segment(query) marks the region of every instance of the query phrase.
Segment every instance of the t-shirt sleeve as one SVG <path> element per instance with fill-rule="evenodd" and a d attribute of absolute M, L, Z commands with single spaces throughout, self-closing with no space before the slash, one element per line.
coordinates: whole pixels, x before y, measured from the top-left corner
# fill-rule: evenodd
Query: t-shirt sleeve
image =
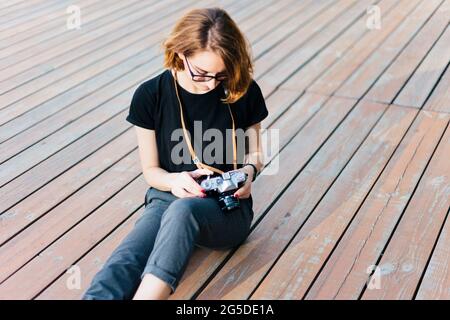
<path fill-rule="evenodd" d="M 154 130 L 155 128 L 154 112 L 155 108 L 155 100 L 142 83 L 135 91 L 132 98 L 129 109 L 129 113 L 126 119 L 129 122 L 135 125 L 146 129 L 150 129 Z"/>
<path fill-rule="evenodd" d="M 246 106 L 247 110 L 246 115 L 246 121 L 245 128 L 249 127 L 259 122 L 260 122 L 268 116 L 268 111 L 263 94 L 258 84 L 253 80 L 252 84 L 250 85 L 248 99 L 248 105 Z"/>

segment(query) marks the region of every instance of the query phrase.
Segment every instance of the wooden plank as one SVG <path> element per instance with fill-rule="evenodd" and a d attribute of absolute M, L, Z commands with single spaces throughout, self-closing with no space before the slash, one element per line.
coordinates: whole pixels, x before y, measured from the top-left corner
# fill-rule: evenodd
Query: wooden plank
<path fill-rule="evenodd" d="M 3 94 L 8 92 L 20 85 L 30 81 L 48 73 L 52 72 L 49 76 L 53 74 L 58 74 L 57 68 L 66 67 L 67 76 L 70 75 L 70 66 L 65 66 L 66 64 L 77 60 L 77 58 L 82 57 L 81 61 L 95 58 L 95 55 L 91 58 L 85 54 L 91 53 L 96 49 L 101 48 L 112 41 L 123 41 L 127 44 L 132 45 L 134 39 L 136 42 L 136 36 L 129 35 L 133 38 L 129 41 L 126 37 L 122 39 L 120 38 L 127 35 L 127 30 L 118 30 L 118 32 L 110 31 L 114 34 L 107 34 L 97 41 L 84 43 L 77 47 L 77 51 L 63 51 L 54 56 L 49 55 L 48 59 L 39 63 L 34 63 L 29 60 L 23 62 L 28 64 L 19 72 L 15 72 L 6 77 L 0 82 L 1 86 L 1 91 Z M 146 17 L 148 22 L 156 22 L 160 23 L 160 16 L 154 11 L 152 15 L 150 9 Z M 7 94 L 2 100 L 2 109 L 7 107 L 18 98 L 9 100 Z M 115 47 L 120 47 L 120 42 L 103 53 L 105 57 L 114 52 Z M 52 48 L 47 48 L 43 53 L 56 49 L 64 49 L 64 44 L 59 44 Z M 143 21 L 137 21 L 130 24 L 131 31 L 139 25 L 143 26 Z M 170 15 L 184 7 L 171 6 L 173 10 L 168 10 L 167 14 Z M 161 30 L 158 28 L 152 32 L 147 32 L 146 36 L 154 35 L 157 39 L 156 33 Z M 72 37 L 72 42 L 75 44 L 83 35 Z M 156 7 L 148 6 L 156 10 L 164 9 L 161 4 Z M 100 17 L 93 21 L 103 21 Z M 101 30 L 95 33 L 91 33 L 91 36 L 98 34 Z M 45 82 L 43 86 L 38 85 L 38 89 L 45 86 Z M 29 52 L 34 50 L 30 49 L 24 51 Z M 30 106 L 34 106 L 38 103 L 36 102 Z M 123 23 L 122 19 L 117 21 Z M 92 62 L 86 64 L 88 67 Z M 163 16 L 164 21 L 167 16 Z M 165 28 L 164 23 L 161 28 Z M 141 32 L 141 38 L 144 38 Z M 50 94 L 54 93 L 50 90 Z M 3 122 L 11 118 L 7 118 Z M 111 24 L 113 27 L 115 24 Z M 16 55 L 12 55 L 11 58 Z"/>
<path fill-rule="evenodd" d="M 293 9 L 299 3 L 291 0 L 282 1 L 270 0 L 264 0 L 266 1 L 254 2 L 250 2 L 250 4 L 244 4 L 244 7 L 240 7 L 234 12 L 230 12 L 227 5 L 225 8 L 230 14 L 233 20 L 234 20 L 238 23 L 241 30 L 245 35 L 248 41 L 252 42 L 250 39 L 250 35 L 254 34 L 259 32 L 259 28 L 261 28 L 261 23 L 265 23 L 270 33 L 272 26 L 273 28 L 274 22 L 272 19 L 274 12 L 278 12 L 288 6 L 292 6 Z M 240 0 L 236 3 L 242 3 Z"/>
<path fill-rule="evenodd" d="M 158 48 L 157 35 L 151 35 L 131 48 L 127 47 L 120 50 L 110 57 L 99 61 L 95 64 L 80 70 L 69 78 L 63 78 L 36 92 L 16 102 L 1 110 L 0 113 L 3 118 L 4 123 L 0 128 L 2 142 L 34 124 L 38 121 L 47 117 L 63 109 L 69 105 L 88 95 L 92 94 L 96 91 L 134 69 L 149 61 L 149 57 L 154 60 L 161 60 L 157 52 Z M 62 72 L 56 72 L 60 74 L 65 70 L 62 67 Z"/>
<path fill-rule="evenodd" d="M 428 265 L 423 279 L 420 285 L 419 290 L 415 298 L 419 300 L 450 300 L 450 269 L 449 271 L 450 263 L 450 222 L 447 212 L 447 217 L 441 233 L 436 247 L 433 252 L 432 258 Z"/>
<path fill-rule="evenodd" d="M 124 111 L 114 116 L 113 118 L 91 131 L 63 149 L 59 151 L 44 161 L 38 164 L 15 179 L 2 187 L 2 200 L 5 199 L 0 204 L 0 212 L 3 212 L 34 191 L 38 189 L 54 179 L 76 164 L 81 161 L 118 136 L 127 130 L 130 126 L 126 124 L 124 120 L 128 113 Z M 129 96 L 123 96 L 121 102 L 124 106 L 130 98 Z M 115 101 L 120 104 L 120 99 Z"/>
<path fill-rule="evenodd" d="M 395 135 L 389 143 L 378 137 L 384 132 L 388 132 L 393 135 L 400 132 L 409 124 L 408 120 L 412 120 L 413 112 L 400 109 L 396 112 L 389 110 L 382 119 L 357 153 L 339 176 L 337 182 L 330 182 L 320 181 L 316 184 L 307 180 L 300 179 L 290 186 L 289 192 L 307 200 L 302 200 L 283 208 L 281 204 L 275 209 L 283 213 L 287 212 L 294 217 L 295 224 L 292 231 L 283 233 L 284 248 L 295 233 L 298 227 L 302 226 L 300 230 L 285 251 L 279 249 L 275 252 L 283 252 L 282 257 L 278 260 L 262 283 L 251 296 L 251 299 L 300 299 L 303 295 L 304 291 L 317 273 L 333 246 L 333 242 L 340 234 L 345 226 L 346 219 L 363 199 L 365 190 L 369 188 L 371 183 L 389 156 L 389 151 L 395 147 Z M 229 287 L 222 282 L 229 281 L 228 276 L 223 276 L 217 284 L 223 286 L 222 291 L 228 291 L 226 298 L 241 297 L 239 287 Z M 334 171 L 340 168 L 327 168 L 322 165 L 320 170 L 311 169 L 310 172 L 320 176 L 332 176 Z M 389 129 L 389 124 L 400 119 L 404 122 L 398 126 L 397 131 Z M 327 192 L 317 208 L 313 209 L 323 192 Z M 371 159 L 373 149 L 379 152 L 380 157 Z M 308 191 L 299 191 L 300 185 L 308 185 Z M 317 197 L 309 195 L 305 196 L 303 192 L 318 193 Z M 246 263 L 242 263 L 239 267 L 240 270 L 247 268 Z M 297 216 L 299 211 L 304 211 L 300 220 Z M 280 199 L 279 203 L 287 202 L 287 199 Z M 360 183 L 355 185 L 355 175 Z M 361 166 L 355 166 L 352 162 L 358 162 Z M 327 191 L 329 184 L 333 183 L 331 189 Z M 310 218 L 309 210 L 314 210 Z M 285 267 L 290 272 L 282 272 Z M 342 156 L 336 156 L 332 159 L 340 158 Z M 372 147 L 375 142 L 378 146 Z M 338 198 L 339 205 L 335 203 Z M 339 145 L 335 148 L 342 149 Z M 327 154 L 325 161 L 329 159 Z M 213 293 L 214 297 L 218 292 Z M 322 158 L 317 155 L 317 159 Z"/>
<path fill-rule="evenodd" d="M 445 1 L 427 23 L 419 33 L 405 48 L 402 52 L 373 85 L 365 96 L 366 99 L 387 103 L 392 103 L 398 93 L 417 67 L 426 56 L 429 51 L 443 32 L 448 22 L 448 17 L 450 13 L 450 1 Z"/>
<path fill-rule="evenodd" d="M 246 36 L 253 46 L 270 33 L 275 37 L 279 37 L 279 28 L 287 27 L 289 25 L 296 25 L 298 22 L 298 16 L 309 5 L 313 4 L 313 0 L 307 0 L 299 2 L 300 1 L 277 1 L 274 3 L 278 6 L 267 7 L 261 13 L 257 15 L 257 20 L 255 20 L 255 29 L 250 33 L 246 32 Z"/>
<path fill-rule="evenodd" d="M 362 299 L 412 299 L 418 285 L 447 214 L 450 204 L 450 167 L 448 163 L 448 157 L 450 153 L 450 130 L 448 126 L 446 131 L 439 144 L 407 208 L 378 265 L 381 270 L 381 285 L 379 290 L 365 290 Z"/>
<path fill-rule="evenodd" d="M 149 60 L 157 64 L 161 59 L 159 44 L 161 35 L 151 34 L 131 46 L 125 47 L 114 54 L 102 60 L 94 61 L 87 68 L 79 70 L 66 79 L 63 75 L 76 69 L 77 61 L 63 67 L 59 70 L 54 72 L 47 78 L 42 79 L 42 84 L 49 83 L 52 84 L 24 98 L 10 104 L 8 108 L 0 109 L 0 115 L 5 122 L 11 120 L 0 127 L 0 140 L 4 141 L 28 128 L 40 120 L 45 119 L 62 110 L 72 103 L 79 103 L 80 99 L 86 99 L 90 95 L 91 99 L 113 82 L 122 79 L 128 79 L 130 74 Z M 21 86 L 15 91 L 5 95 L 3 102 L 19 97 Z M 123 81 L 122 88 L 119 92 L 128 88 L 136 83 L 136 78 L 129 82 Z M 34 91 L 34 86 L 34 82 L 40 82 L 40 77 L 29 84 L 25 85 L 24 90 Z M 169 16 L 169 21 L 175 19 L 181 12 L 175 11 L 173 16 Z M 55 79 L 51 76 L 61 77 L 61 80 L 51 83 Z M 109 99 L 108 95 L 103 95 L 102 101 Z M 140 74 L 144 75 L 147 70 L 143 70 Z M 138 79 L 144 79 L 141 75 Z M 5 154 L 3 159 L 7 158 Z"/>
<path fill-rule="evenodd" d="M 26 7 L 31 6 L 32 6 L 45 0 L 32 0 L 26 1 L 28 0 L 9 0 L 8 2 L 4 2 L 0 3 L 1 8 L 0 9 L 0 17 L 7 14 L 9 12 L 16 10 L 27 10 L 30 9 Z"/>
<path fill-rule="evenodd" d="M 450 29 L 448 26 L 447 28 L 425 59 L 416 70 L 405 86 L 404 86 L 395 100 L 394 103 L 398 105 L 411 106 L 418 108 L 422 107 L 430 93 L 433 89 L 450 60 L 450 52 L 448 44 L 450 43 Z"/>
<path fill-rule="evenodd" d="M 418 5 L 420 1 L 411 1 L 403 1 L 383 16 L 383 27 L 379 30 L 371 30 L 336 64 L 335 64 L 317 80 L 310 86 L 309 90 L 315 92 L 328 95 L 333 94 L 348 77 L 355 71 L 400 24 L 414 9 Z"/>
<path fill-rule="evenodd" d="M 2 67 L 0 75 L 0 80 L 2 81 L 22 72 L 38 64 L 43 64 L 63 53 L 76 50 L 79 46 L 83 45 L 102 37 L 103 35 L 125 27 L 133 20 L 142 18 L 152 13 L 156 10 L 165 7 L 165 3 L 158 3 L 154 6 L 146 6 L 145 2 L 140 2 L 135 5 L 131 5 L 88 23 L 83 24 L 83 27 L 78 30 L 70 30 L 58 36 L 54 37 L 36 45 L 31 48 L 25 48 L 21 51 L 13 54 L 3 51 L 3 57 L 0 61 Z"/>
<path fill-rule="evenodd" d="M 347 97 L 359 98 L 363 97 L 368 90 L 376 80 L 392 62 L 395 58 L 414 37 L 418 31 L 426 25 L 430 17 L 441 4 L 443 0 L 430 0 L 419 4 L 395 30 L 388 37 L 377 50 L 355 70 L 348 79 L 344 81 L 340 87 L 335 93 L 335 95 Z M 434 26 L 434 30 L 439 30 Z"/>
<path fill-rule="evenodd" d="M 375 265 L 384 246 L 392 233 L 411 197 L 422 173 L 425 169 L 445 129 L 449 118 L 436 113 L 426 112 L 420 112 L 392 157 L 378 180 L 347 229 L 345 233 L 306 295 L 306 299 L 358 299 L 366 284 L 368 276 L 367 270 L 371 265 Z"/>
<path fill-rule="evenodd" d="M 332 65 L 338 61 L 368 30 L 365 26 L 366 24 L 366 17 L 362 16 L 347 29 L 343 31 L 340 35 L 315 55 L 308 60 L 299 70 L 288 78 L 282 83 L 280 88 L 302 92 L 304 90 L 316 79 Z M 384 11 L 392 9 L 388 6 L 393 6 L 399 2 L 382 0 L 376 4 Z M 260 83 L 265 84 L 263 77 Z"/>
<path fill-rule="evenodd" d="M 54 208 L 13 238 L 0 247 L 0 255 L 2 263 L 0 267 L 0 283 L 2 282 L 33 258 L 67 231 L 91 214 L 104 201 L 119 191 L 131 181 L 140 175 L 140 165 L 137 151 L 134 151 L 120 160 L 101 174 L 93 181 Z M 141 193 L 140 197 L 142 202 L 143 197 Z"/>
<path fill-rule="evenodd" d="M 416 111 L 409 109 L 397 107 L 390 107 L 383 116 L 325 195 L 306 222 L 301 228 L 251 297 L 253 299 L 302 299 L 344 231 L 349 222 L 364 199 L 414 118 Z"/>
<path fill-rule="evenodd" d="M 2 21 L 2 26 L 6 26 L 9 22 L 23 22 L 29 19 L 37 16 L 41 16 L 58 9 L 63 4 L 67 6 L 70 2 L 67 0 L 63 0 L 59 1 L 55 0 L 50 0 L 46 1 L 34 1 L 33 6 L 28 10 L 24 10 L 27 9 L 23 5 L 19 5 L 15 7 L 11 7 L 4 10 L 1 15 Z"/>
<path fill-rule="evenodd" d="M 327 97 L 321 95 L 306 93 L 286 110 L 283 114 L 277 117 L 275 121 L 271 122 L 270 129 L 277 129 L 283 132 L 283 133 L 280 137 L 279 145 L 283 147 L 288 145 L 290 139 L 295 136 L 297 132 L 303 128 L 307 123 L 320 109 L 327 99 Z M 266 122 L 262 121 L 262 123 L 266 129 L 270 126 L 265 126 Z M 265 120 L 270 121 L 269 115 Z M 262 130 L 263 135 L 266 130 Z M 270 158 L 265 160 L 271 160 Z M 270 105 L 274 106 L 275 104 Z"/>
<path fill-rule="evenodd" d="M 139 25 L 143 27 L 142 23 L 137 22 L 129 23 L 129 29 L 127 28 L 126 32 L 120 29 L 112 34 L 107 34 L 97 42 L 86 45 L 74 52 L 67 52 L 52 59 L 48 64 L 50 67 L 45 68 L 39 65 L 34 65 L 25 71 L 11 77 L 0 82 L 1 93 L 2 93 L 0 102 L 2 109 L 40 89 L 45 87 L 56 80 L 63 78 L 62 73 L 68 78 L 73 75 L 71 74 L 96 61 L 98 56 L 102 57 L 107 56 L 117 50 L 133 43 L 132 39 L 126 38 L 126 40 L 118 40 L 124 34 L 130 35 L 130 38 L 138 39 L 136 33 L 131 32 Z M 154 24 L 163 16 L 155 14 L 156 20 L 150 19 L 154 16 L 148 17 L 149 22 Z M 93 20 L 106 13 L 97 11 L 92 15 L 87 14 L 88 16 L 98 16 Z M 73 69 L 72 65 L 77 62 L 80 63 L 79 69 Z M 94 50 L 98 48 L 104 48 L 99 52 Z M 117 42 L 106 42 L 113 39 Z M 175 11 L 181 8 L 173 7 Z M 152 33 L 147 32 L 147 38 Z M 169 9 L 167 13 L 172 13 Z M 145 38 L 141 34 L 141 38 Z M 84 61 L 89 62 L 85 64 Z M 59 77 L 54 76 L 59 75 Z"/>
<path fill-rule="evenodd" d="M 77 32 L 72 32 L 66 27 L 68 14 L 65 9 L 70 5 L 76 3 L 69 3 L 51 14 L 17 24 L 17 26 L 12 26 L 0 33 L 5 38 L 1 48 L 0 57 L 4 64 L 2 68 L 7 67 L 6 60 L 14 58 L 10 56 L 17 53 L 26 54 L 23 50 L 35 50 L 35 54 L 45 50 L 45 42 L 54 38 L 61 38 L 66 37 L 66 41 L 75 37 Z M 98 7 L 95 11 L 96 6 L 89 6 L 90 2 L 84 2 L 87 0 L 80 0 L 76 5 L 80 6 L 82 16 L 81 27 L 84 27 L 84 22 L 88 22 L 89 26 L 93 21 L 92 16 L 96 14 L 99 19 L 104 15 Z M 113 13 L 119 14 L 120 9 L 124 9 L 116 0 L 112 0 L 110 8 L 104 5 L 104 10 L 106 15 Z M 62 18 L 56 26 L 55 23 L 59 20 L 52 21 L 62 15 Z M 130 0 L 130 6 L 136 5 L 135 0 Z M 33 30 L 29 30 L 29 26 L 36 27 Z M 24 31 L 29 31 L 30 35 L 24 34 Z M 77 29 L 79 35 L 82 29 Z M 36 25 L 37 21 L 41 24 Z M 86 3 L 88 6 L 82 6 Z M 15 60 L 16 63 L 21 60 Z M 55 41 L 54 45 L 58 44 Z"/>
<path fill-rule="evenodd" d="M 69 268 L 66 265 L 67 271 L 75 265 L 82 273 L 80 288 L 69 288 L 67 284 L 73 273 L 66 272 L 35 298 L 38 300 L 77 300 L 81 299 L 84 292 L 89 286 L 92 279 L 109 257 L 111 253 L 130 232 L 143 210 L 139 208 L 139 214 L 134 214 L 129 218 L 115 230 L 104 240 L 80 259 L 75 261 Z M 75 255 L 72 259 L 78 259 Z M 138 198 L 136 204 L 140 203 Z M 140 189 L 137 193 L 141 192 Z M 86 236 L 84 233 L 83 238 Z"/>
<path fill-rule="evenodd" d="M 268 72 L 275 66 L 282 62 L 300 48 L 306 44 L 308 40 L 312 38 L 324 29 L 330 23 L 341 15 L 356 2 L 352 0 L 345 0 L 334 5 L 323 8 L 326 4 L 325 2 L 321 2 L 321 7 L 315 7 L 313 13 L 307 13 L 308 8 L 304 11 L 308 16 L 312 14 L 311 18 L 297 30 L 284 39 L 280 43 L 276 43 L 276 50 L 267 51 L 268 43 L 262 42 L 266 45 L 262 48 L 257 43 L 254 47 L 255 54 L 258 58 L 255 63 L 255 67 L 257 71 L 255 74 L 257 80 L 261 79 L 262 76 Z"/>
<path fill-rule="evenodd" d="M 274 65 L 267 73 L 259 74 L 258 79 L 275 87 L 282 85 L 288 79 L 300 68 L 322 50 L 331 42 L 348 28 L 354 24 L 365 12 L 367 7 L 373 3 L 373 0 L 366 0 L 353 3 L 347 7 L 342 8 L 343 10 L 339 15 L 334 17 L 325 27 L 315 34 L 314 33 L 315 30 L 305 32 L 305 36 L 309 37 L 307 41 L 299 48 L 291 53 L 280 62 Z M 304 38 L 299 38 L 299 43 Z M 325 19 L 323 16 L 321 19 Z"/>
<path fill-rule="evenodd" d="M 64 112 L 56 112 L 48 117 L 27 129 L 21 131 L 5 140 L 0 146 L 0 162 L 4 162 L 17 154 L 43 140 L 50 139 L 57 140 L 59 135 L 67 134 L 66 131 L 76 127 L 80 128 L 80 131 L 73 131 L 72 136 L 76 139 L 97 126 L 100 122 L 92 122 L 90 126 L 83 125 L 83 121 L 88 118 L 91 112 L 103 114 L 102 120 L 107 120 L 117 112 L 117 107 L 111 110 L 105 107 L 109 105 L 109 100 L 114 100 L 116 95 L 128 95 L 132 94 L 131 90 L 138 84 L 162 71 L 156 61 L 151 62 L 135 69 L 119 78 L 112 81 L 92 94 L 88 95 L 73 103 L 69 108 L 63 109 Z M 0 134 L 7 133 L 5 128 L 0 127 Z M 124 110 L 127 104 L 124 104 L 120 110 Z M 13 125 L 5 125 L 7 128 Z"/>
<path fill-rule="evenodd" d="M 91 214 L 65 234 L 58 241 L 51 245 L 34 258 L 0 285 L 0 299 L 30 299 L 42 291 L 50 281 L 70 267 L 73 261 L 81 256 L 96 243 L 104 237 L 108 235 L 112 228 L 120 224 L 129 217 L 131 213 L 138 209 L 142 204 L 142 193 L 146 186 L 145 179 L 141 176 L 122 189 L 117 190 L 117 194 L 102 206 L 92 197 L 90 204 L 99 207 Z M 88 191 L 88 189 L 95 193 L 99 190 L 98 185 L 93 185 L 92 188 L 87 188 L 83 189 L 83 193 Z M 109 179 L 116 180 L 118 175 L 114 173 L 114 177 L 110 176 Z M 77 215 L 77 211 L 69 209 L 73 215 Z M 81 199 L 86 199 L 86 195 Z M 138 156 L 136 152 L 134 156 Z"/>
<path fill-rule="evenodd" d="M 117 114 L 125 114 L 125 110 L 132 96 L 132 90 L 130 89 L 109 101 L 110 108 L 98 108 L 86 115 L 82 121 L 75 122 L 69 125 L 70 127 L 57 135 L 52 135 L 46 138 L 0 165 L 0 186 L 4 185 L 53 155 L 57 154 L 61 150 L 74 143 L 80 143 L 80 137 L 84 138 L 88 134 L 92 134 L 92 132 L 101 132 L 110 125 L 109 122 L 95 129 L 98 124 L 108 120 L 117 118 Z M 121 132 L 129 126 L 123 123 L 119 128 L 122 128 Z M 64 150 L 62 154 L 68 154 L 68 150 Z M 64 165 L 68 165 L 74 162 L 70 161 Z M 78 158 L 77 154 L 74 159 Z M 99 143 L 100 137 L 97 141 Z M 56 172 L 51 170 L 49 172 Z M 117 130 L 112 131 L 117 132 Z"/>
<path fill-rule="evenodd" d="M 248 299 L 253 291 L 264 277 L 280 253 L 294 235 L 300 225 L 307 219 L 310 212 L 320 200 L 367 134 L 385 110 L 386 106 L 363 102 L 355 107 L 349 115 L 326 142 L 317 152 L 314 157 L 300 172 L 291 183 L 288 188 L 271 208 L 260 223 L 254 228 L 245 244 L 240 247 L 214 277 L 197 298 L 202 299 Z M 280 164 L 283 171 L 292 166 L 281 158 Z M 334 98 L 326 105 L 332 105 L 332 108 L 336 108 L 338 99 Z M 363 117 L 365 119 L 364 124 L 359 120 Z M 324 108 L 319 111 L 331 112 Z M 288 148 L 295 147 L 289 144 Z"/>
<path fill-rule="evenodd" d="M 366 26 L 367 17 L 365 15 L 361 17 L 331 43 L 326 46 L 323 50 L 319 52 L 310 60 L 281 84 L 281 88 L 288 90 L 292 90 L 300 92 L 304 90 L 309 86 L 333 65 L 339 61 L 369 30 Z M 375 4 L 380 8 L 381 12 L 388 12 L 396 5 L 400 2 L 383 0 Z M 264 78 L 259 81 L 265 84 Z"/>
<path fill-rule="evenodd" d="M 0 245 L 1 245 L 18 233 L 43 216 L 53 208 L 57 206 L 93 180 L 102 173 L 133 150 L 133 146 L 129 141 L 134 141 L 135 137 L 134 128 L 129 128 L 128 130 L 102 147 L 98 150 L 70 168 L 50 182 L 43 185 L 36 190 L 36 182 L 27 180 L 31 185 L 27 187 L 19 185 L 14 186 L 21 191 L 5 189 L 5 193 L 1 198 L 8 202 L 6 206 L 16 201 L 17 203 L 0 216 Z M 11 196 L 16 195 L 16 200 Z"/>
<path fill-rule="evenodd" d="M 21 23 L 9 28 L 3 28 L 0 31 L 0 39 L 1 41 L 0 50 L 10 46 L 13 44 L 35 35 L 50 27 L 54 28 L 62 24 L 66 24 L 67 16 L 66 10 L 59 10 L 43 16 Z M 102 2 L 95 0 L 79 0 L 72 4 L 79 6 L 83 14 L 87 11 L 91 11 Z"/>
<path fill-rule="evenodd" d="M 428 101 L 426 103 L 424 107 L 425 110 L 450 113 L 450 69 L 448 66 L 445 73 L 437 85 Z"/>
<path fill-rule="evenodd" d="M 278 50 L 272 50 L 275 48 L 282 50 L 286 50 L 284 46 L 291 46 L 295 47 L 295 43 L 285 39 L 292 39 L 292 35 L 297 33 L 307 24 L 312 22 L 316 17 L 326 6 L 330 4 L 329 0 L 323 1 L 314 1 L 298 13 L 295 18 L 288 20 L 281 26 L 274 30 L 277 32 L 272 32 L 259 39 L 252 47 L 253 55 L 256 61 L 269 52 L 271 57 L 273 55 L 278 56 L 281 54 Z M 277 61 L 283 58 L 282 57 L 276 57 L 273 59 Z M 259 69 L 257 65 L 254 68 Z"/>
<path fill-rule="evenodd" d="M 271 94 L 266 100 L 266 106 L 269 113 L 266 119 L 263 120 L 262 125 L 263 128 L 269 128 L 272 123 L 279 117 L 294 103 L 301 97 L 301 94 L 296 92 L 284 90 L 277 90 Z M 267 97 L 267 91 L 272 92 L 272 90 L 268 90 L 262 87 L 263 92 L 265 97 Z"/>

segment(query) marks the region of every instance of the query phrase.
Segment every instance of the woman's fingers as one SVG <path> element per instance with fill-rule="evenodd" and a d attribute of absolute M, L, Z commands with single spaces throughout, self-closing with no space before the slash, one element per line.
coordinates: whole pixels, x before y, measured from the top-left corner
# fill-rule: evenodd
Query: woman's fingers
<path fill-rule="evenodd" d="M 235 197 L 244 199 L 249 197 L 251 193 L 251 182 L 247 182 L 233 194 Z"/>
<path fill-rule="evenodd" d="M 201 168 L 203 169 L 197 169 L 188 173 L 194 178 L 198 178 L 204 175 L 212 175 L 213 173 L 214 172 L 209 169 L 205 168 Z"/>
<path fill-rule="evenodd" d="M 189 190 L 183 189 L 182 188 L 183 196 L 184 197 L 197 197 L 197 195 L 188 191 Z"/>
<path fill-rule="evenodd" d="M 186 174 L 185 176 L 184 174 L 184 182 L 185 180 L 184 188 L 189 192 L 193 194 L 198 196 L 202 196 L 204 193 L 203 194 L 203 189 L 194 179 L 190 174 Z"/>
<path fill-rule="evenodd" d="M 246 192 L 242 192 L 238 191 L 234 193 L 234 196 L 239 199 L 244 199 L 249 197 L 250 195 L 250 193 Z"/>
<path fill-rule="evenodd" d="M 176 188 L 173 193 L 178 197 L 181 198 L 192 197 L 196 197 L 196 195 L 191 193 L 187 191 L 183 188 Z"/>

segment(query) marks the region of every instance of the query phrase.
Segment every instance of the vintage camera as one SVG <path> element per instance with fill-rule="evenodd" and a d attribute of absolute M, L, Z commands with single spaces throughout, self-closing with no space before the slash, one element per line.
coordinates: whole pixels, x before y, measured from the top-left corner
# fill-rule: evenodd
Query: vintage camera
<path fill-rule="evenodd" d="M 199 183 L 203 189 L 205 189 L 207 196 L 214 196 L 218 199 L 219 205 L 224 212 L 228 212 L 240 207 L 239 200 L 238 198 L 234 197 L 233 193 L 242 186 L 245 182 L 247 178 L 247 174 L 241 171 L 237 170 L 233 170 L 224 173 L 218 176 L 214 177 L 201 178 Z"/>

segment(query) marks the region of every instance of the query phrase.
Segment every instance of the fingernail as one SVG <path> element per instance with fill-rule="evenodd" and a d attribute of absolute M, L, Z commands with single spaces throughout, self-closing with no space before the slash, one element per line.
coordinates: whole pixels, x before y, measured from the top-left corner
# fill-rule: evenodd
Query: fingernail
<path fill-rule="evenodd" d="M 237 198 L 239 198 L 239 195 L 237 194 L 233 195 Z"/>

